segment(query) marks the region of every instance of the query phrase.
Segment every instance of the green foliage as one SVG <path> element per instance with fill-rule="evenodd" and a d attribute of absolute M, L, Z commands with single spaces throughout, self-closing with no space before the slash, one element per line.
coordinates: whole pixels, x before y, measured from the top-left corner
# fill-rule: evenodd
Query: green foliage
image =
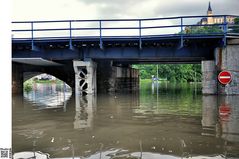
<path fill-rule="evenodd" d="M 32 81 L 26 81 L 25 83 L 24 81 L 23 87 L 24 91 L 29 92 L 32 90 Z"/>
<path fill-rule="evenodd" d="M 234 21 L 234 25 L 232 27 L 232 32 L 235 33 L 239 33 L 239 18 L 235 18 Z"/>
<path fill-rule="evenodd" d="M 197 82 L 201 81 L 201 65 L 199 64 L 161 64 L 159 65 L 158 66 L 158 74 L 159 78 L 164 79 L 166 79 L 172 82 L 190 82 L 197 81 Z M 134 65 L 133 67 L 140 70 L 140 78 L 143 79 L 151 79 L 153 74 L 155 77 L 157 74 L 157 65 Z"/>
<path fill-rule="evenodd" d="M 223 30 L 218 26 L 191 26 L 193 27 L 189 27 L 185 29 L 184 33 L 189 34 L 203 34 L 218 33 L 223 33 Z"/>

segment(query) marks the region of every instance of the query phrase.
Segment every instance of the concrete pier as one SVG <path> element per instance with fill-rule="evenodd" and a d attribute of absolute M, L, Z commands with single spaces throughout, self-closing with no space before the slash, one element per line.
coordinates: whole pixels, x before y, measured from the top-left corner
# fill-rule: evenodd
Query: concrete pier
<path fill-rule="evenodd" d="M 232 80 L 229 84 L 225 85 L 218 83 L 218 92 L 219 94 L 230 95 L 238 95 L 239 93 L 239 40 L 235 41 L 235 40 L 227 43 L 229 43 L 226 48 L 220 49 L 215 49 L 217 50 L 216 54 L 216 58 L 218 62 L 218 65 L 217 65 L 219 73 L 221 71 L 229 71 L 232 75 Z"/>
<path fill-rule="evenodd" d="M 74 60 L 73 63 L 73 65 L 75 73 L 75 91 L 76 95 L 83 95 L 92 94 L 96 94 L 97 90 L 96 79 L 97 81 L 96 74 L 96 70 L 97 66 L 95 62 L 91 61 L 82 61 Z"/>
<path fill-rule="evenodd" d="M 113 62 L 109 60 L 105 60 L 107 61 L 99 61 L 97 66 L 97 82 L 98 90 L 101 92 L 117 92 L 126 90 L 135 90 L 139 88 L 139 70 L 132 68 L 131 69 L 131 65 L 125 66 L 113 66 Z"/>
<path fill-rule="evenodd" d="M 139 87 L 139 70 L 129 67 L 129 68 L 116 67 L 116 91 L 123 90 L 137 90 Z"/>
<path fill-rule="evenodd" d="M 202 93 L 205 94 L 217 94 L 217 73 L 216 68 L 215 61 L 211 60 L 212 61 L 202 61 Z"/>
<path fill-rule="evenodd" d="M 239 40 L 228 40 L 227 45 L 226 47 L 222 48 L 216 48 L 214 51 L 214 56 L 215 60 L 207 61 L 202 61 L 202 93 L 205 94 L 212 94 L 233 95 L 239 95 Z M 231 82 L 225 85 L 221 84 L 218 81 L 218 73 L 222 71 L 228 71 L 232 74 L 232 78 Z"/>

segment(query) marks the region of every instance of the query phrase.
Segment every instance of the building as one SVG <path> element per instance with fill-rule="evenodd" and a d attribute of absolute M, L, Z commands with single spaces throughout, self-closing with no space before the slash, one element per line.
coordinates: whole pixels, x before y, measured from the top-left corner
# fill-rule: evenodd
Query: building
<path fill-rule="evenodd" d="M 213 16 L 213 12 L 211 7 L 211 3 L 209 1 L 209 4 L 207 12 L 207 16 L 209 16 L 209 17 L 205 18 L 202 18 L 200 22 L 198 23 L 203 25 L 210 24 L 220 24 L 224 23 L 224 18 L 223 16 L 217 17 L 210 17 L 211 16 Z M 234 22 L 235 17 L 231 16 L 227 16 L 226 19 L 227 23 L 229 24 L 233 24 Z"/>

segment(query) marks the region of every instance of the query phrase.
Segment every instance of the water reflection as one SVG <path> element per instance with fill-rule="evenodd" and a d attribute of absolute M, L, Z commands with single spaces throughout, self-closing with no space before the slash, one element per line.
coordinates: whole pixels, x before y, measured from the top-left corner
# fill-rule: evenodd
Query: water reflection
<path fill-rule="evenodd" d="M 50 154 L 50 158 L 62 158 L 109 159 L 137 158 L 148 159 L 164 158 L 168 159 L 181 158 L 208 159 L 233 158 L 239 158 L 239 140 L 238 142 L 239 130 L 238 125 L 239 115 L 238 96 L 223 97 L 211 96 L 204 96 L 200 95 L 193 85 L 165 85 L 160 83 L 158 89 L 152 94 L 152 85 L 149 83 L 141 86 L 140 92 L 136 92 L 110 95 L 102 94 L 95 96 L 74 97 L 70 98 L 66 104 L 67 111 L 57 111 L 57 109 L 43 109 L 36 111 L 31 107 L 36 107 L 37 102 L 27 102 L 28 98 L 24 98 L 24 102 L 18 102 L 22 100 L 20 97 L 13 97 L 13 152 L 32 151 L 39 151 Z M 221 112 L 221 105 L 228 105 L 226 112 Z"/>
<path fill-rule="evenodd" d="M 202 120 L 202 124 L 204 131 L 203 135 L 216 136 L 214 137 L 221 138 L 223 141 L 223 153 L 225 157 L 229 156 L 234 156 L 234 155 L 238 157 L 239 151 L 239 118 L 239 97 L 237 96 L 203 96 L 203 105 Z M 207 133 L 204 132 L 207 131 Z"/>
<path fill-rule="evenodd" d="M 217 134 L 218 130 L 218 100 L 217 102 L 218 97 L 216 96 L 210 95 L 206 95 L 208 96 L 202 96 L 203 105 L 202 112 L 202 126 L 203 130 L 202 135 L 209 136 L 215 136 L 219 137 L 219 134 Z"/>
<path fill-rule="evenodd" d="M 239 103 L 239 98 L 236 96 L 225 96 L 220 99 L 219 115 L 220 119 L 219 121 L 221 126 L 222 132 L 222 138 L 228 141 L 233 142 L 239 142 Z"/>
<path fill-rule="evenodd" d="M 93 123 L 93 119 L 94 113 L 96 110 L 96 96 L 94 95 L 88 95 L 86 96 L 79 96 L 75 97 L 75 101 L 76 105 L 75 106 L 76 112 L 74 124 L 74 128 L 77 129 L 91 128 Z"/>
<path fill-rule="evenodd" d="M 24 92 L 24 97 L 27 101 L 32 102 L 37 109 L 58 108 L 61 107 L 66 108 L 66 102 L 68 101 L 72 94 L 71 88 L 64 83 L 59 84 L 53 83 L 33 83 L 33 87 L 32 91 L 28 92 Z"/>

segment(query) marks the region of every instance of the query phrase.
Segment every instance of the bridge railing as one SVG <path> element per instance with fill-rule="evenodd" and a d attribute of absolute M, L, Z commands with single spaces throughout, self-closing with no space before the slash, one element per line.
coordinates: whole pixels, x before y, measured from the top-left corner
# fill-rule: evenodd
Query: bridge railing
<path fill-rule="evenodd" d="M 102 47 L 103 41 L 110 39 L 124 39 L 133 40 L 137 39 L 141 45 L 143 39 L 148 38 L 165 38 L 163 37 L 172 38 L 181 38 L 181 40 L 186 37 L 206 37 L 204 36 L 211 37 L 221 35 L 225 37 L 229 34 L 234 35 L 238 35 L 239 31 L 239 25 L 234 23 L 234 21 L 238 20 L 239 16 L 229 15 L 215 15 L 211 16 L 192 16 L 174 17 L 162 18 L 140 19 L 114 19 L 92 20 L 70 20 L 48 21 L 18 21 L 12 22 L 12 41 L 28 41 L 34 43 L 35 41 L 40 40 L 68 40 L 72 45 L 72 41 L 77 40 L 86 40 L 98 41 Z M 211 20 L 214 22 L 208 23 L 206 22 Z"/>

